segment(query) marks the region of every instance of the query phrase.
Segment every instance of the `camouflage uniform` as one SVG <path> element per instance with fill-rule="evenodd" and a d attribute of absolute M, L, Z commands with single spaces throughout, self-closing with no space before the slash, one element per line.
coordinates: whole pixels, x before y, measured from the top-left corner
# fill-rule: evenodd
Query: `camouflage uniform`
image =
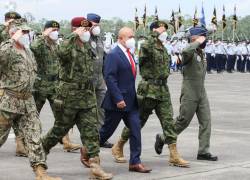
<path fill-rule="evenodd" d="M 98 116 L 99 123 L 98 121 L 99 129 L 100 129 L 103 124 L 104 118 L 104 111 L 101 107 L 102 102 L 104 98 L 107 88 L 105 82 L 103 78 L 102 67 L 103 69 L 104 48 L 103 41 L 102 43 L 101 37 L 97 36 L 91 36 L 90 43 L 92 50 L 95 55 L 94 66 L 94 79 L 93 79 L 96 97 L 97 98 Z"/>
<path fill-rule="evenodd" d="M 9 35 L 7 33 L 5 29 L 7 28 L 2 24 L 0 24 L 0 43 L 1 43 L 9 39 Z"/>
<path fill-rule="evenodd" d="M 7 28 L 5 26 L 1 24 L 0 27 L 0 43 L 1 43 L 8 40 L 10 38 L 8 34 L 5 29 Z M 17 126 L 16 128 L 16 124 L 12 124 L 14 125 L 12 127 L 16 136 L 17 137 L 18 137 L 22 140 L 23 140 L 23 136 L 20 130 L 19 131 Z"/>
<path fill-rule="evenodd" d="M 163 131 L 165 138 L 166 138 L 165 143 L 172 144 L 176 142 L 177 136 L 174 130 L 173 112 L 169 90 L 167 84 L 167 79 L 169 75 L 169 61 L 168 54 L 166 50 L 158 39 L 158 34 L 152 31 L 148 39 L 142 46 L 140 51 L 139 60 L 140 71 L 142 78 L 139 84 L 137 92 L 141 100 L 140 101 L 139 108 L 141 123 L 142 128 L 143 127 L 154 109 L 160 121 Z M 122 139 L 126 141 L 129 137 L 129 129 L 124 127 L 122 134 Z"/>
<path fill-rule="evenodd" d="M 57 89 L 57 96 L 54 102 L 57 110 L 61 112 L 60 114 L 60 118 L 56 119 L 55 123 L 53 127 L 46 135 L 43 139 L 43 146 L 46 153 L 49 153 L 49 150 L 58 143 L 58 142 L 68 131 L 71 128 L 76 124 L 79 130 L 81 137 L 82 142 L 86 147 L 88 151 L 88 156 L 91 158 L 99 155 L 99 137 L 97 125 L 97 117 L 96 100 L 92 81 L 93 79 L 93 62 L 94 56 L 88 43 L 85 43 L 83 47 L 80 47 L 76 42 L 78 35 L 73 33 L 67 37 L 67 38 L 59 47 L 58 53 L 60 66 L 59 73 L 59 85 Z"/>
<path fill-rule="evenodd" d="M 58 84 L 58 79 L 59 63 L 57 53 L 56 55 L 57 44 L 55 43 L 48 44 L 48 40 L 44 37 L 43 36 L 39 36 L 31 45 L 31 49 L 33 52 L 37 62 L 38 66 L 38 75 L 35 82 L 34 86 L 34 90 L 35 90 L 33 93 L 37 108 L 39 114 L 41 110 L 46 101 L 47 98 L 52 108 L 53 113 L 55 114 L 54 106 L 53 106 L 55 91 Z"/>
<path fill-rule="evenodd" d="M 35 79 L 36 75 L 36 63 L 33 56 L 32 52 L 28 49 L 24 50 L 19 50 L 14 47 L 12 40 L 4 42 L 1 46 L 0 53 L 0 120 L 0 146 L 2 146 L 6 140 L 8 136 L 10 129 L 13 124 L 21 131 L 24 136 L 24 140 L 30 161 L 32 167 L 39 165 L 46 167 L 45 154 L 43 150 L 40 136 L 41 134 L 41 124 L 38 115 L 35 103 L 33 97 L 31 93 Z"/>

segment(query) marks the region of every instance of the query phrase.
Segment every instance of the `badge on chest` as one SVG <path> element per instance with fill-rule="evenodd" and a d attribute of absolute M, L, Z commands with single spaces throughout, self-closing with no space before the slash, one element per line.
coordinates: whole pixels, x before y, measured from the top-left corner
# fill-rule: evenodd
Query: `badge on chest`
<path fill-rule="evenodd" d="M 91 44 L 92 48 L 96 49 L 97 45 L 96 42 L 92 41 Z"/>
<path fill-rule="evenodd" d="M 196 59 L 198 62 L 202 62 L 200 61 L 202 60 L 200 56 L 198 55 Z"/>

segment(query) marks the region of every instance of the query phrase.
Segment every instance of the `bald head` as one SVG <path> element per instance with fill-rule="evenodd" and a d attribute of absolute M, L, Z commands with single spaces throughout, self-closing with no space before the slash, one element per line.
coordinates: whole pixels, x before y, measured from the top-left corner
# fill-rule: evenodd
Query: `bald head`
<path fill-rule="evenodd" d="M 126 47 L 126 43 L 125 42 L 129 39 L 134 38 L 134 32 L 131 28 L 127 27 L 122 27 L 124 28 L 121 28 L 118 34 L 118 39 L 119 43 L 120 43 L 124 46 Z"/>

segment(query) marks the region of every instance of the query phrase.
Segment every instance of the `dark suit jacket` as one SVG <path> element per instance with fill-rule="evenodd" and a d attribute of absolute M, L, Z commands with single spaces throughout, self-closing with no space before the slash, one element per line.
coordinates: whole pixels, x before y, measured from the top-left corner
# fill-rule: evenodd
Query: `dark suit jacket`
<path fill-rule="evenodd" d="M 135 79 L 132 72 L 131 66 L 128 59 L 119 46 L 118 46 L 112 50 L 106 57 L 104 63 L 104 76 L 107 87 L 107 91 L 105 95 L 105 97 L 102 104 L 102 108 L 106 109 L 104 110 L 109 110 L 120 111 L 122 110 L 118 109 L 116 104 L 121 101 L 124 100 L 126 104 L 126 109 L 125 107 L 122 111 L 132 111 L 138 109 L 138 104 L 136 95 L 135 84 Z"/>

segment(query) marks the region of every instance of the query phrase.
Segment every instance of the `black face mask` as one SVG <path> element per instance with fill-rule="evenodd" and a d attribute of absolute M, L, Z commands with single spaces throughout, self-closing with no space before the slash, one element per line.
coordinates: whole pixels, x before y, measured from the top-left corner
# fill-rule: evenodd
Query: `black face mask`
<path fill-rule="evenodd" d="M 201 43 L 199 47 L 202 49 L 204 49 L 205 48 L 208 41 L 206 39 L 202 44 Z"/>

